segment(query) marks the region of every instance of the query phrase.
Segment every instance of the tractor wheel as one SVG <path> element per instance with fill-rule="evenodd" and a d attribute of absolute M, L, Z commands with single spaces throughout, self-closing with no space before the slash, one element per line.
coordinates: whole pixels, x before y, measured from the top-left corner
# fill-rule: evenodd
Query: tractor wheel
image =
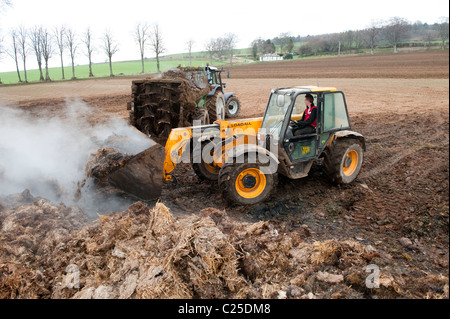
<path fill-rule="evenodd" d="M 348 184 L 354 181 L 359 174 L 362 164 L 364 155 L 362 145 L 357 139 L 345 138 L 343 139 L 338 139 L 334 145 L 325 150 L 324 162 L 325 170 L 331 181 L 340 184 Z"/>
<path fill-rule="evenodd" d="M 229 98 L 226 104 L 226 116 L 229 118 L 234 118 L 238 116 L 240 109 L 240 102 L 238 98 L 234 96 L 233 96 Z"/>
<path fill-rule="evenodd" d="M 225 99 L 223 94 L 221 91 L 217 90 L 214 96 L 208 97 L 206 100 L 206 106 L 209 114 L 209 118 L 211 123 L 219 119 L 224 120 L 226 111 L 225 108 Z"/>
<path fill-rule="evenodd" d="M 270 195 L 276 184 L 276 178 L 275 174 L 266 174 L 260 170 L 261 164 L 259 163 L 231 163 L 227 164 L 224 164 L 219 173 L 219 186 L 223 196 L 227 201 L 242 205 L 249 205 L 261 202 L 267 199 Z"/>
<path fill-rule="evenodd" d="M 193 163 L 192 166 L 197 176 L 202 180 L 217 181 L 219 176 L 220 168 L 221 167 L 214 166 L 213 163 L 209 163 L 204 160 L 204 158 L 203 153 L 201 157 L 201 162 L 199 163 Z M 212 158 L 214 152 L 214 148 L 210 141 L 207 142 L 203 142 L 201 146 L 202 154 L 203 152 L 205 148 L 206 147 L 211 148 L 210 154 Z"/>

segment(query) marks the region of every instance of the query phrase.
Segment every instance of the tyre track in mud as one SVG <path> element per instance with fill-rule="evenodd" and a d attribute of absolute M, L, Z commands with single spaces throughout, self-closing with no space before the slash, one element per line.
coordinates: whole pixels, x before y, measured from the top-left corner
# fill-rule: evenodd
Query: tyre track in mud
<path fill-rule="evenodd" d="M 364 186 L 364 196 L 354 202 L 349 211 L 351 216 L 349 223 L 360 226 L 382 237 L 388 237 L 395 232 L 396 236 L 410 236 L 417 239 L 421 238 L 432 241 L 436 240 L 445 244 L 448 233 L 448 152 L 449 148 L 448 137 L 448 115 L 433 113 L 429 116 L 439 119 L 434 127 L 428 127 L 426 122 L 421 121 L 423 115 L 398 115 L 402 124 L 396 131 L 406 131 L 406 134 L 397 134 L 395 140 L 388 141 L 385 136 L 390 134 L 386 130 L 392 130 L 389 121 L 380 121 L 375 132 L 372 130 L 364 133 L 368 139 L 368 150 L 366 154 L 366 162 L 358 179 Z M 383 147 L 378 142 L 380 136 L 389 143 Z M 361 126 L 361 131 L 366 130 Z"/>

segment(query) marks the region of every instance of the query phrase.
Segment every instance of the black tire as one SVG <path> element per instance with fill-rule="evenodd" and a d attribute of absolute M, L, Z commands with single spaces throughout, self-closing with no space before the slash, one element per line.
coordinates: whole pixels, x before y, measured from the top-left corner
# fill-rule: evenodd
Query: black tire
<path fill-rule="evenodd" d="M 339 184 L 348 184 L 354 181 L 357 177 L 360 171 L 363 162 L 364 154 L 360 140 L 349 138 L 342 138 L 336 140 L 334 145 L 327 148 L 324 152 L 324 165 L 325 171 L 332 182 Z"/>
<path fill-rule="evenodd" d="M 214 181 L 218 181 L 220 169 L 220 167 L 212 165 L 212 163 L 208 163 L 204 161 L 204 156 L 201 156 L 201 162 L 199 163 L 192 163 L 192 166 L 197 176 L 202 180 Z M 202 143 L 201 147 L 202 153 L 205 148 L 205 147 L 210 146 L 211 148 L 211 156 L 214 149 L 212 146 L 210 141 L 207 141 Z"/>
<path fill-rule="evenodd" d="M 276 184 L 276 174 L 265 174 L 258 169 L 262 166 L 260 163 L 246 163 L 230 163 L 224 164 L 219 173 L 219 187 L 225 200 L 240 205 L 251 205 L 256 204 L 265 200 L 270 196 Z M 259 171 L 259 176 L 255 178 L 252 174 Z M 239 190 L 236 185 L 242 185 Z M 248 196 L 242 196 L 246 191 Z"/>
<path fill-rule="evenodd" d="M 217 90 L 214 96 L 208 97 L 207 97 L 206 101 L 206 105 L 209 115 L 210 122 L 212 123 L 217 120 L 220 119 L 224 120 L 226 112 L 225 107 L 225 100 L 223 92 L 219 90 Z"/>
<path fill-rule="evenodd" d="M 229 118 L 236 118 L 238 115 L 240 111 L 240 102 L 238 98 L 234 96 L 233 96 L 229 98 L 226 104 L 226 116 Z"/>

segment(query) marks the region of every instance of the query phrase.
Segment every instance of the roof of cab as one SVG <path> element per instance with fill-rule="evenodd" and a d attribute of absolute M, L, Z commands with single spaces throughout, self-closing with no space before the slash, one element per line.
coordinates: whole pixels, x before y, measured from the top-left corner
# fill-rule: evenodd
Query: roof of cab
<path fill-rule="evenodd" d="M 332 91 L 336 91 L 338 90 L 334 87 L 327 87 L 309 86 L 292 86 L 294 87 L 290 87 L 274 89 L 273 92 L 282 91 L 286 93 L 294 91 L 300 91 L 300 93 L 327 92 Z"/>

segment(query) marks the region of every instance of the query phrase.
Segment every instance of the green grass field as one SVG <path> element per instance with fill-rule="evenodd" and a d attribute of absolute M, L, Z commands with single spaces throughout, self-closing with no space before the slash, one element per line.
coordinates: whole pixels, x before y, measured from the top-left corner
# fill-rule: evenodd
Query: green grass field
<path fill-rule="evenodd" d="M 141 61 L 128 61 L 126 62 L 113 62 L 113 75 L 120 75 L 122 74 L 129 75 L 141 74 Z M 189 60 L 183 58 L 180 54 L 180 57 L 165 58 L 160 60 L 160 65 L 161 71 L 167 70 L 171 68 L 176 67 L 180 64 L 183 66 L 189 66 Z M 92 66 L 94 77 L 107 77 L 110 75 L 109 64 L 107 63 L 99 63 Z M 3 84 L 14 84 L 18 83 L 18 76 L 16 71 L 0 73 L 0 79 Z M 89 77 L 89 65 L 80 65 L 75 67 L 75 76 L 80 79 Z M 51 80 L 55 81 L 62 80 L 62 72 L 60 67 L 49 68 L 49 73 Z M 150 59 L 145 61 L 145 73 L 157 73 L 156 59 Z M 39 72 L 38 68 L 33 70 L 27 70 L 28 82 L 39 82 Z M 192 61 L 192 66 L 203 66 L 210 61 L 204 58 L 194 59 Z M 64 69 L 65 79 L 72 79 L 72 67 L 67 65 Z M 223 62 L 213 61 L 215 67 L 223 64 Z M 22 70 L 21 73 L 22 81 L 24 81 L 24 73 Z M 45 77 L 45 70 L 43 70 L 44 74 Z"/>

